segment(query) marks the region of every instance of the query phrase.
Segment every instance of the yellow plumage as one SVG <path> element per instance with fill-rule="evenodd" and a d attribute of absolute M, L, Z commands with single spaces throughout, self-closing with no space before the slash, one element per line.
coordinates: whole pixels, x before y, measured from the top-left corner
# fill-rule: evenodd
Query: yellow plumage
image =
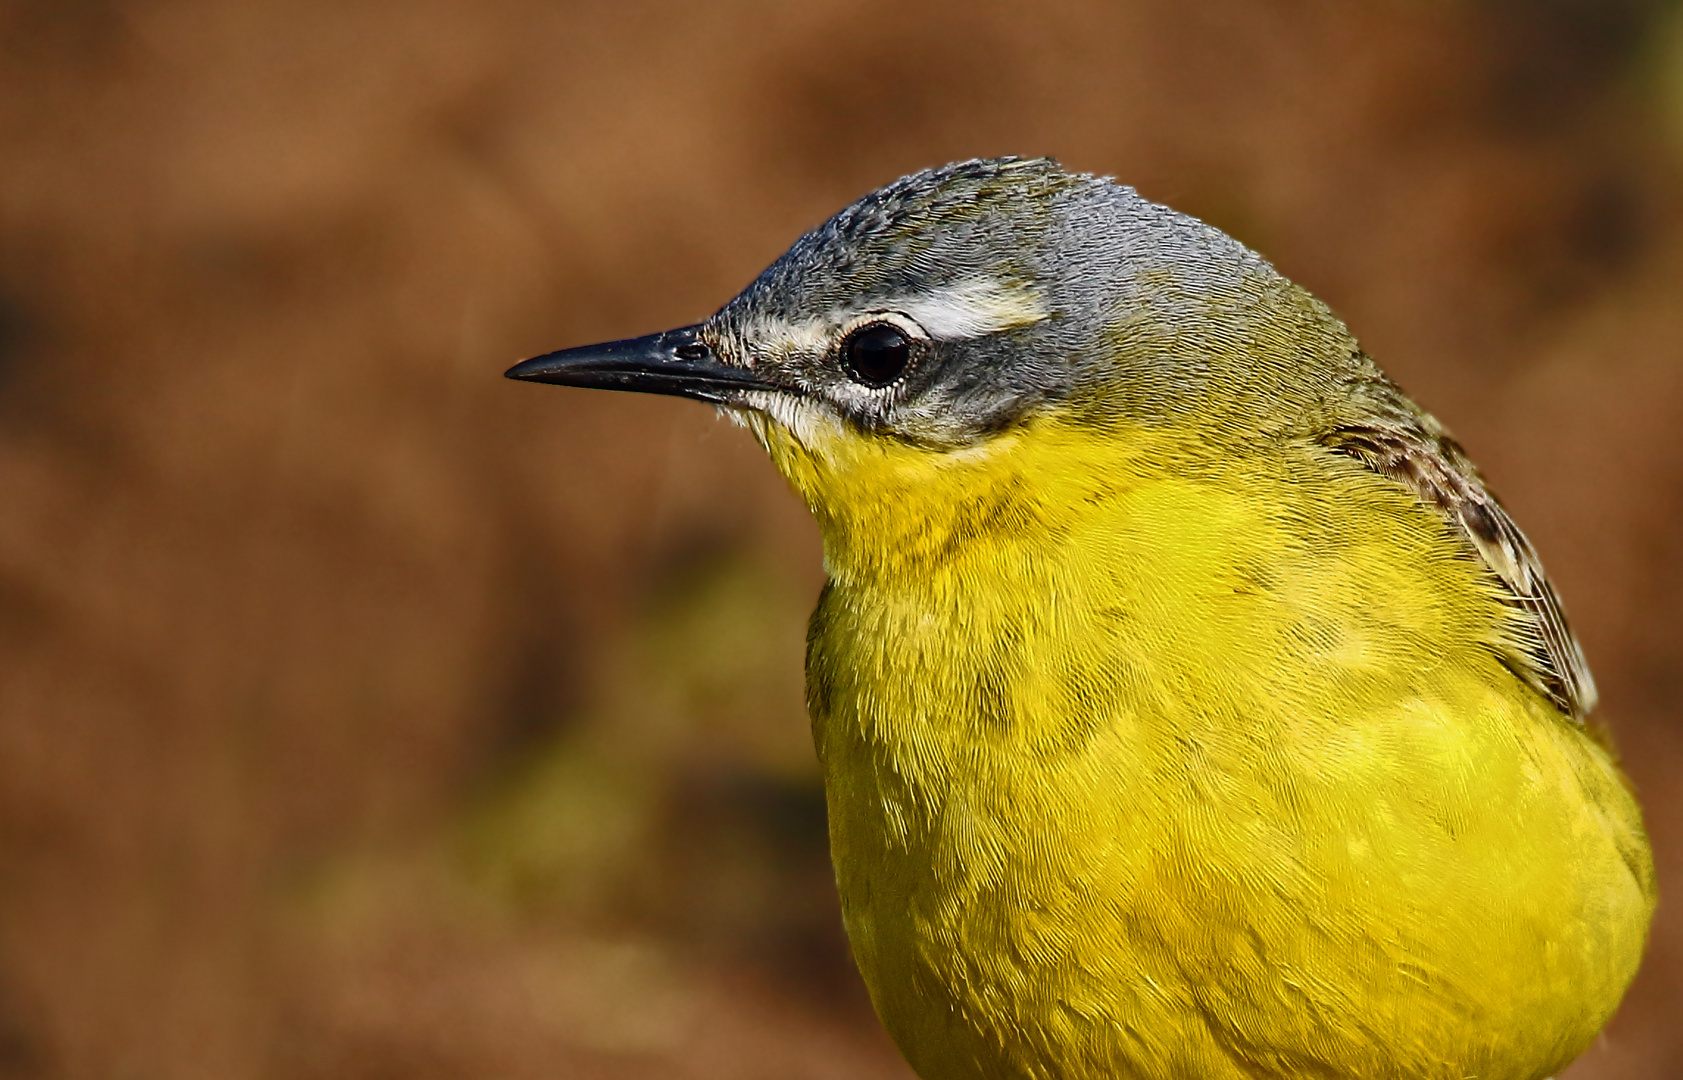
<path fill-rule="evenodd" d="M 1487 647 L 1514 616 L 1441 520 L 1396 484 L 1322 448 L 1211 455 L 1196 431 L 1109 438 L 1053 419 L 958 458 L 844 435 L 819 458 L 773 434 L 774 458 L 820 511 L 830 582 L 813 620 L 808 667 L 814 732 L 829 791 L 833 852 L 850 940 L 881 1017 L 925 1080 L 979 1077 L 1544 1077 L 1579 1053 L 1604 1023 L 1636 968 L 1652 899 L 1652 876 L 1637 809 L 1604 748 L 1516 680 Z"/>
<path fill-rule="evenodd" d="M 680 394 L 716 403 L 750 426 L 821 523 L 828 579 L 808 636 L 808 699 L 827 790 L 833 856 L 849 940 L 880 1016 L 923 1080 L 1542 1080 L 1572 1060 L 1610 1017 L 1638 965 L 1654 903 L 1653 870 L 1637 807 L 1609 751 L 1591 732 L 1594 684 L 1536 554 L 1453 441 L 1379 372 L 1332 313 L 1231 238 L 1099 179 L 1062 173 L 1052 162 L 999 159 L 919 173 L 862 199 L 802 240 L 710 321 L 664 334 L 537 357 L 510 374 L 541 381 Z"/>

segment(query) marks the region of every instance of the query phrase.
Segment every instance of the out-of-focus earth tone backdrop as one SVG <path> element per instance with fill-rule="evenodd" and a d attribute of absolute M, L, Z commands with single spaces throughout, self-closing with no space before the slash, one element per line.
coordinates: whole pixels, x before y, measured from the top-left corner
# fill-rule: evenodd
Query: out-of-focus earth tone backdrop
<path fill-rule="evenodd" d="M 1651 824 L 1665 895 L 1647 963 L 1619 1017 L 1570 1080 L 1683 1076 L 1683 13 L 1645 0 L 1136 0 L 1120 2 L 341 0 L 0 0 L 0 1077 L 165 1080 L 480 1078 L 907 1078 L 868 1010 L 839 930 L 801 693 L 802 625 L 821 580 L 816 530 L 747 437 L 693 403 L 505 383 L 505 366 L 535 352 L 685 324 L 714 310 L 803 231 L 864 191 L 911 169 L 973 155 L 1049 153 L 1226 227 L 1332 304 L 1394 375 L 1463 439 L 1542 551 L 1583 639 Z"/>

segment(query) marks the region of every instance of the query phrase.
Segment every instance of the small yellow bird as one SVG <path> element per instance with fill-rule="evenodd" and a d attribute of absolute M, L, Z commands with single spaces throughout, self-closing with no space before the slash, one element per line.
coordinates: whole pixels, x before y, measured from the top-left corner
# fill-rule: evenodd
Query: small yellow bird
<path fill-rule="evenodd" d="M 1588 725 L 1596 691 L 1536 553 L 1444 430 L 1386 378 L 1327 307 L 1229 236 L 1105 179 L 1064 172 L 1051 160 L 975 160 L 911 175 L 865 197 L 803 238 L 715 316 L 695 327 L 541 356 L 509 371 L 514 379 L 687 396 L 715 404 L 752 431 L 821 523 L 827 580 L 808 634 L 808 694 L 846 930 L 879 1016 L 924 1080 L 1356 1080 L 1540 1080 L 1572 1061 L 1609 1019 L 1638 966 L 1656 896 L 1652 864 L 1637 805 L 1609 750 Z"/>

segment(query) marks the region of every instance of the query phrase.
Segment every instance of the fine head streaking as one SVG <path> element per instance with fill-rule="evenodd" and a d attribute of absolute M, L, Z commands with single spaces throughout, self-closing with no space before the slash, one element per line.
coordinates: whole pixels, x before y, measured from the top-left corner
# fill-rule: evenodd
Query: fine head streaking
<path fill-rule="evenodd" d="M 1049 159 L 974 160 L 914 174 L 868 195 L 805 236 L 709 321 L 651 337 L 551 353 L 511 369 L 513 379 L 683 395 L 721 405 L 770 445 L 822 456 L 884 439 L 941 452 L 977 446 L 1034 416 L 1049 416 L 1121 434 L 1131 427 L 1183 431 L 1213 453 L 1246 452 L 1274 440 L 1315 440 L 1407 484 L 1452 522 L 1526 615 L 1498 647 L 1517 672 L 1580 720 L 1593 712 L 1596 696 L 1589 670 L 1532 547 L 1488 491 L 1459 445 L 1386 378 L 1327 307 L 1228 235 L 1104 179 L 1063 172 Z M 819 511 L 826 491 L 802 489 Z"/>
<path fill-rule="evenodd" d="M 1636 967 L 1653 901 L 1652 869 L 1637 810 L 1608 752 L 1585 725 L 1596 701 L 1587 666 L 1536 554 L 1452 439 L 1380 372 L 1330 310 L 1227 235 L 1106 180 L 1064 172 L 1049 160 L 998 159 L 920 172 L 868 195 L 804 237 L 710 320 L 663 334 L 548 354 L 511 369 L 515 379 L 682 395 L 715 404 L 751 429 L 821 522 L 828 580 L 808 638 L 809 703 L 829 801 L 833 855 L 853 951 L 884 1022 L 923 1077 L 1544 1077 L 1571 1059 L 1606 1021 Z"/>
<path fill-rule="evenodd" d="M 646 369 L 628 377 L 641 389 L 673 393 L 762 412 L 811 414 L 810 418 L 941 449 L 972 445 L 1041 409 L 1076 410 L 1096 420 L 1204 417 L 1219 398 L 1224 411 L 1251 402 L 1252 416 L 1230 418 L 1235 438 L 1263 428 L 1282 411 L 1270 401 L 1283 393 L 1305 406 L 1334 369 L 1351 369 L 1351 342 L 1325 309 L 1281 278 L 1256 254 L 1214 229 L 1099 178 L 1065 173 L 1048 159 L 969 161 L 908 176 L 860 200 L 805 236 L 708 322 L 638 342 L 680 363 L 658 384 Z M 578 349 L 535 359 L 509 372 L 515 378 L 583 384 L 591 375 L 618 388 L 615 372 L 633 359 L 629 341 L 613 356 Z M 1268 351 L 1278 338 L 1288 346 L 1286 358 Z"/>

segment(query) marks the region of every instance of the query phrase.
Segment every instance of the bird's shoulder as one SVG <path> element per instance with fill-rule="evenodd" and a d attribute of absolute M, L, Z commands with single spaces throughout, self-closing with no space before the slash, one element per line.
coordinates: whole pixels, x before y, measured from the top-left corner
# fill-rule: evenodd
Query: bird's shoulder
<path fill-rule="evenodd" d="M 1362 397 L 1371 405 L 1355 417 L 1319 433 L 1316 439 L 1324 446 L 1407 488 L 1428 508 L 1443 518 L 1501 585 L 1504 598 L 1517 612 L 1520 630 L 1513 641 L 1494 643 L 1502 662 L 1574 720 L 1583 721 L 1596 709 L 1597 693 L 1588 665 L 1535 548 L 1492 492 L 1460 444 L 1433 418 L 1381 375 L 1365 381 Z"/>

